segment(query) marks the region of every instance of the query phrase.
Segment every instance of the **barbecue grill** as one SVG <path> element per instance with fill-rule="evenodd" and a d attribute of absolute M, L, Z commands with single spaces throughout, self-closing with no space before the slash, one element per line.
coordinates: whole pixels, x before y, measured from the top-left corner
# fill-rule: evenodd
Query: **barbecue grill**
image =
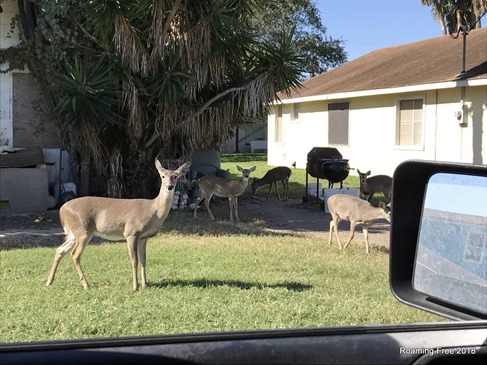
<path fill-rule="evenodd" d="M 343 188 L 343 181 L 348 177 L 350 168 L 348 163 L 348 159 L 343 159 L 341 154 L 336 148 L 330 147 L 315 147 L 307 154 L 306 176 L 306 192 L 305 201 L 308 201 L 308 174 L 317 179 L 317 192 L 316 197 L 319 202 L 319 179 L 325 179 L 329 181 L 328 188 L 333 188 L 333 183 L 340 183 L 340 188 Z"/>

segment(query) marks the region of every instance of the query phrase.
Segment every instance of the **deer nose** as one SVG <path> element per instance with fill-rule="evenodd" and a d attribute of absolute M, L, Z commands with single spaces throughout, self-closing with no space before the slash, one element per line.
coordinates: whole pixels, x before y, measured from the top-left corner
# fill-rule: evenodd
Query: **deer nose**
<path fill-rule="evenodd" d="M 173 190 L 174 186 L 175 185 L 168 185 L 168 187 L 167 187 L 169 191 Z"/>

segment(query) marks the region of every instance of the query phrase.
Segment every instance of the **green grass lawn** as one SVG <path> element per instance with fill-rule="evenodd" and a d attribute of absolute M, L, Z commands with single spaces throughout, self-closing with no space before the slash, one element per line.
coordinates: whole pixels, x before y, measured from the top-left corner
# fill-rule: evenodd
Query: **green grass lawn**
<path fill-rule="evenodd" d="M 236 165 L 238 164 L 245 168 L 255 165 L 257 170 L 251 174 L 251 178 L 255 177 L 262 178 L 268 170 L 277 166 L 267 166 L 267 155 L 264 153 L 256 153 L 252 154 L 223 154 L 221 160 L 221 167 L 230 171 L 233 178 L 240 178 L 242 174 L 236 169 Z M 289 199 L 302 199 L 306 194 L 306 169 L 292 168 L 292 173 L 289 184 Z M 354 174 L 350 174 L 343 182 L 343 188 L 353 188 L 360 189 L 359 177 Z M 382 194 L 375 194 L 372 200 L 373 206 L 378 206 L 378 202 L 385 199 Z M 268 193 L 268 186 L 260 188 L 257 194 L 264 195 Z M 328 188 L 328 180 L 320 179 L 323 188 Z M 308 183 L 316 183 L 316 177 L 308 176 Z M 339 184 L 335 184 L 334 188 L 340 188 Z M 282 186 L 279 182 L 279 188 L 282 193 Z M 250 186 L 247 193 L 251 193 Z"/>
<path fill-rule="evenodd" d="M 388 281 L 388 254 L 382 251 L 373 251 L 367 256 L 361 247 L 350 247 L 343 252 L 318 240 L 304 237 L 242 234 L 218 235 L 180 234 L 169 225 L 161 234 L 149 241 L 147 267 L 149 286 L 137 292 L 132 291 L 130 266 L 125 243 L 91 244 L 82 256 L 82 265 L 92 289 L 83 290 L 68 254 L 61 263 L 52 287 L 44 287 L 54 253 L 54 248 L 46 248 L 0 251 L 2 292 L 1 300 L 0 342 L 184 333 L 260 329 L 418 322 L 436 321 L 440 318 L 399 303 L 390 292 Z"/>
<path fill-rule="evenodd" d="M 401 304 L 393 296 L 389 288 L 388 275 L 389 254 L 375 249 L 367 256 L 360 244 L 341 251 L 318 238 L 304 235 L 277 235 L 262 230 L 262 222 L 243 215 L 242 223 L 233 223 L 227 220 L 211 221 L 206 217 L 194 219 L 191 212 L 172 211 L 159 234 L 147 242 L 147 270 L 149 286 L 136 292 L 132 291 L 131 269 L 125 243 L 92 243 L 86 248 L 81 261 L 91 289 L 83 290 L 68 254 L 62 261 L 52 287 L 45 286 L 56 248 L 41 248 L 0 250 L 0 342 L 30 341 L 90 338 L 282 328 L 400 323 L 440 321 L 444 319 Z M 302 197 L 304 188 L 303 170 L 295 169 L 291 180 L 296 187 L 297 197 Z M 250 156 L 248 161 L 238 160 L 241 165 L 259 164 L 256 175 L 262 176 L 267 168 L 265 160 Z M 223 156 L 223 164 L 236 174 L 235 157 Z"/>

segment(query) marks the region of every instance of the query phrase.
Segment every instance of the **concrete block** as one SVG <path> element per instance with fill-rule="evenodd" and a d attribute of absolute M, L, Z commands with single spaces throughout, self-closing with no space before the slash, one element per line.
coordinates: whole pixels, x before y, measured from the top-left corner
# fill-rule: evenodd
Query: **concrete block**
<path fill-rule="evenodd" d="M 48 171 L 46 165 L 40 165 L 40 167 L 32 168 L 0 168 L 0 213 L 22 213 L 46 211 L 48 207 L 48 198 L 49 194 L 48 181 Z"/>

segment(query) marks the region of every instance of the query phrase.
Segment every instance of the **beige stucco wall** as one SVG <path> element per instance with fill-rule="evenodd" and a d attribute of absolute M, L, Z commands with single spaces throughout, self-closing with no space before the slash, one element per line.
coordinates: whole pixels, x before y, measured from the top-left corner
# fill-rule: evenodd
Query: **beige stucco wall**
<path fill-rule="evenodd" d="M 461 88 L 411 92 L 406 93 L 352 98 L 348 100 L 333 100 L 333 102 L 350 101 L 349 128 L 349 146 L 335 146 L 349 162 L 352 168 L 363 170 L 371 170 L 373 175 L 380 174 L 392 175 L 396 167 L 405 160 L 414 159 L 475 163 L 487 163 L 487 119 L 486 86 L 466 87 L 464 96 L 466 116 L 459 121 L 455 115 L 455 111 L 461 111 Z M 293 104 L 283 104 L 283 143 L 279 144 L 274 143 L 275 129 L 275 115 L 272 109 L 268 119 L 268 163 L 273 166 L 282 165 L 290 166 L 295 160 L 298 168 L 306 168 L 307 153 L 314 147 L 333 146 L 328 144 L 328 125 L 327 100 L 301 103 L 299 123 L 292 122 L 290 116 Z M 424 142 L 423 146 L 405 147 L 395 145 L 397 112 L 396 105 L 401 98 L 425 98 L 425 107 L 423 111 L 424 131 Z M 356 170 L 352 170 L 350 174 L 357 174 Z M 461 127 L 460 122 L 466 122 Z"/>

